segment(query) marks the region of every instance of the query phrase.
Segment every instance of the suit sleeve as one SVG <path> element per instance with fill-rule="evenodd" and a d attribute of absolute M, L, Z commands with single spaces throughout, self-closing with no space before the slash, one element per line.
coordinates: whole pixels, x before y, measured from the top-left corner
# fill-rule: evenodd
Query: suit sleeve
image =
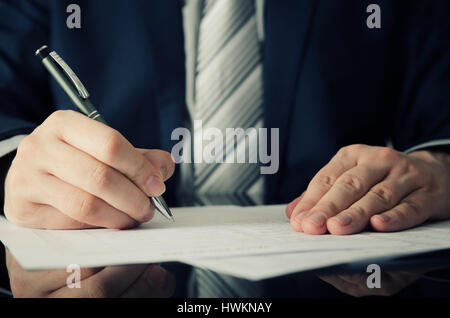
<path fill-rule="evenodd" d="M 44 1 L 30 0 L 0 0 L 0 141 L 3 145 L 2 150 L 6 150 L 7 155 L 3 151 L 0 161 L 0 210 L 3 214 L 4 178 L 14 156 L 14 147 L 4 146 L 16 136 L 30 133 L 38 125 L 52 112 L 52 103 L 49 91 L 49 78 L 44 68 L 34 54 L 37 48 L 47 43 L 49 31 L 48 23 L 49 15 Z"/>
<path fill-rule="evenodd" d="M 405 70 L 405 77 L 402 97 L 395 118 L 393 143 L 395 148 L 409 152 L 423 149 L 445 151 L 450 152 L 450 3 L 446 1 L 421 1 L 414 9 L 405 28 L 403 41 L 405 41 L 402 63 Z"/>
<path fill-rule="evenodd" d="M 34 0 L 0 0 L 0 141 L 17 135 L 29 133 L 52 112 L 52 104 L 48 88 L 49 78 L 40 62 L 34 55 L 35 50 L 48 42 L 49 29 L 48 25 L 49 17 L 45 2 Z"/>

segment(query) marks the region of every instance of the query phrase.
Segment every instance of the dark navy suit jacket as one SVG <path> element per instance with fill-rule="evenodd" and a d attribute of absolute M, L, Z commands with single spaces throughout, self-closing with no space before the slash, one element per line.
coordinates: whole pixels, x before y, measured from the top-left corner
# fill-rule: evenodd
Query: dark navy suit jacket
<path fill-rule="evenodd" d="M 381 29 L 371 29 L 366 26 L 367 6 L 375 1 L 267 0 L 265 4 L 264 79 L 265 126 L 280 128 L 280 171 L 267 179 L 266 202 L 286 202 L 302 192 L 310 179 L 341 146 L 357 143 L 384 145 L 391 139 L 396 149 L 401 150 L 432 140 L 450 138 L 450 13 L 448 1 L 406 1 L 376 0 L 381 9 Z M 185 96 L 185 66 L 181 0 L 148 1 L 92 0 L 0 0 L 0 139 L 30 131 L 56 109 L 74 109 L 71 103 L 33 54 L 43 43 L 57 51 L 71 66 L 91 93 L 91 100 L 111 126 L 118 130 L 137 147 L 171 149 L 174 142 L 170 137 L 173 128 L 182 126 L 186 115 Z M 80 4 L 81 11 L 81 29 L 68 29 L 66 7 L 72 3 Z M 176 204 L 174 197 L 170 197 L 176 182 L 176 176 L 169 186 L 167 195 L 171 204 Z"/>

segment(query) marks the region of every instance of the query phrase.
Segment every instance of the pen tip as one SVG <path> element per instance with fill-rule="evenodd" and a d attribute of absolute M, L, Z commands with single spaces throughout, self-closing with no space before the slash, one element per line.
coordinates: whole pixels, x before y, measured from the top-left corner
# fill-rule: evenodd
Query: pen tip
<path fill-rule="evenodd" d="M 175 220 L 173 216 L 170 216 L 170 220 L 173 222 L 175 222 Z"/>

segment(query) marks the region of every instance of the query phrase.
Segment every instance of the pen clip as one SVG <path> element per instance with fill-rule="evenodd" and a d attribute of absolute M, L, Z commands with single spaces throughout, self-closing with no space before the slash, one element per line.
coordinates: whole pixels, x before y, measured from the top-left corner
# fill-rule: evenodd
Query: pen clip
<path fill-rule="evenodd" d="M 72 70 L 58 54 L 54 51 L 53 51 L 49 53 L 49 54 L 54 61 L 59 65 L 66 75 L 69 80 L 71 81 L 77 90 L 79 94 L 83 99 L 87 99 L 89 97 L 89 93 L 76 75 Z"/>

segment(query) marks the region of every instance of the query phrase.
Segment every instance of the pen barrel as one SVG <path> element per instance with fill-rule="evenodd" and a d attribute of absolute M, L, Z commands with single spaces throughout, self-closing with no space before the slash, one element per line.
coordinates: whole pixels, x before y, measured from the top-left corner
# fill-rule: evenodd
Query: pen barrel
<path fill-rule="evenodd" d="M 61 87 L 66 93 L 77 108 L 86 115 L 90 118 L 106 124 L 106 123 L 95 108 L 88 99 L 84 99 L 80 97 L 77 91 L 73 89 L 72 85 L 66 78 L 58 69 L 49 57 L 45 57 L 47 58 L 42 59 L 42 63 Z"/>
<path fill-rule="evenodd" d="M 91 110 L 90 111 L 89 113 L 85 113 L 88 117 L 97 121 L 101 122 L 106 125 L 107 125 L 106 121 L 102 118 L 98 111 L 96 110 L 88 99 L 87 99 L 83 101 L 83 104 L 86 110 L 87 111 Z"/>

